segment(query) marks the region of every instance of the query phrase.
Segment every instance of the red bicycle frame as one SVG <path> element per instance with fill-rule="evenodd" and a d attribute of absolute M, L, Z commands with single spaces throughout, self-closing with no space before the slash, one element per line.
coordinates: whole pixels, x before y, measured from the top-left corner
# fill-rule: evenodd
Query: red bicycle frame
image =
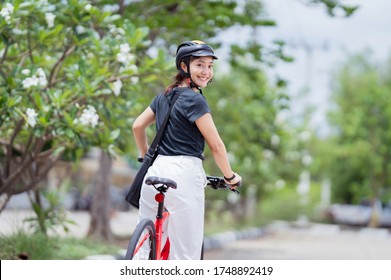
<path fill-rule="evenodd" d="M 169 212 L 164 210 L 164 200 L 165 196 L 164 193 L 159 193 L 155 195 L 155 200 L 159 203 L 158 208 L 158 210 L 155 223 L 156 235 L 156 259 L 159 260 L 167 260 L 168 258 L 170 248 L 170 244 L 168 236 L 166 242 L 163 248 L 163 250 L 161 250 L 161 246 L 163 237 L 163 226 L 165 221 L 166 221 L 170 214 Z"/>

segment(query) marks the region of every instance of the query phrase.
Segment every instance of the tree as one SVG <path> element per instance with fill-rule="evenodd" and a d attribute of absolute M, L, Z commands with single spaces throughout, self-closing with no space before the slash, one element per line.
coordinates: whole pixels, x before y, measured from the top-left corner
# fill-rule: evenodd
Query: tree
<path fill-rule="evenodd" d="M 155 57 L 148 56 L 145 51 L 149 46 L 146 37 L 149 31 L 144 27 L 137 28 L 127 20 L 123 20 L 109 12 L 103 11 L 85 1 L 64 1 L 51 4 L 46 1 L 13 1 L 5 4 L 1 9 L 0 26 L 1 30 L 0 91 L 0 143 L 2 147 L 0 154 L 0 179 L 1 211 L 12 195 L 32 189 L 40 182 L 58 159 L 73 160 L 79 159 L 89 147 L 98 146 L 112 155 L 126 147 L 125 139 L 129 136 L 132 119 L 132 108 L 137 108 L 135 101 L 138 97 L 133 92 L 140 92 L 140 85 L 146 80 L 150 81 L 156 79 L 159 69 L 166 69 L 166 58 L 160 50 Z"/>
<path fill-rule="evenodd" d="M 391 168 L 389 147 L 391 143 L 391 110 L 388 104 L 391 82 L 388 74 L 391 66 L 389 58 L 386 63 L 376 63 L 367 52 L 350 57 L 336 73 L 335 86 L 333 94 L 334 108 L 330 113 L 329 118 L 335 133 L 326 143 L 330 143 L 328 151 L 328 174 L 333 184 L 334 200 L 347 203 L 358 203 L 365 198 L 373 200 L 382 199 L 386 200 L 390 198 L 391 179 L 390 174 Z"/>

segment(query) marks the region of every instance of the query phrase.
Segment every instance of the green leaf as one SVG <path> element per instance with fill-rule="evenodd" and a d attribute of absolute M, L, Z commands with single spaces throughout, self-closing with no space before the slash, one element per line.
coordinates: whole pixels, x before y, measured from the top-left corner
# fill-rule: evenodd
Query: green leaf
<path fill-rule="evenodd" d="M 120 129 L 116 129 L 110 132 L 110 140 L 113 141 L 117 139 L 120 135 L 121 131 Z"/>

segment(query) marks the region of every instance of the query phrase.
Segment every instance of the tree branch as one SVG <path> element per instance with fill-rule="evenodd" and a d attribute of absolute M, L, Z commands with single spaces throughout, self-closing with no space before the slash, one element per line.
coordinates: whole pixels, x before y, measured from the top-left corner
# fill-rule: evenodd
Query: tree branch
<path fill-rule="evenodd" d="M 29 30 L 27 34 L 27 38 L 28 52 L 30 59 L 31 63 L 34 64 L 34 59 L 32 53 L 31 42 L 31 38 L 30 34 L 31 26 L 30 19 L 29 17 L 28 24 L 28 28 L 29 26 L 28 30 Z"/>
<path fill-rule="evenodd" d="M 38 174 L 37 172 L 36 176 L 32 177 L 30 183 L 25 185 L 23 188 L 19 189 L 16 191 L 12 192 L 12 195 L 22 193 L 29 190 L 33 189 L 36 184 L 40 182 L 47 177 L 47 175 L 52 168 L 54 163 L 59 159 L 62 154 L 62 152 L 55 156 L 49 157 L 49 163 L 48 161 L 46 165 Z"/>
<path fill-rule="evenodd" d="M 77 46 L 67 46 L 64 51 L 62 55 L 55 64 L 52 69 L 49 78 L 49 82 L 48 87 L 52 87 L 56 79 L 59 69 L 66 57 L 70 55 L 76 47 Z"/>
<path fill-rule="evenodd" d="M 4 50 L 3 55 L 1 59 L 1 63 L 0 64 L 3 64 L 6 58 L 8 51 L 9 46 L 7 43 L 6 46 Z"/>
<path fill-rule="evenodd" d="M 13 156 L 13 145 L 14 141 L 22 126 L 24 122 L 24 119 L 21 119 L 17 124 L 12 135 L 7 147 L 7 157 L 5 167 L 5 176 L 9 176 L 11 163 Z"/>

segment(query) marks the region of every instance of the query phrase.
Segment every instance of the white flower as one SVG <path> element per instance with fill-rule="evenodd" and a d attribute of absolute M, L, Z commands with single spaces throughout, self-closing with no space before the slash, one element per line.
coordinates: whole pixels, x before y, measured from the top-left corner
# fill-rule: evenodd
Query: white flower
<path fill-rule="evenodd" d="M 75 123 L 80 123 L 85 126 L 90 125 L 93 127 L 95 127 L 98 123 L 99 117 L 94 107 L 90 105 L 88 105 L 87 108 L 84 109 L 79 119 L 75 119 L 74 122 Z"/>
<path fill-rule="evenodd" d="M 36 118 L 38 115 L 35 111 L 34 109 L 28 108 L 27 107 L 26 113 L 27 117 L 27 121 L 28 125 L 31 125 L 29 126 L 34 127 L 36 124 Z"/>
<path fill-rule="evenodd" d="M 34 86 L 37 86 L 37 80 L 33 78 L 29 77 L 30 78 L 27 78 L 22 81 L 23 87 L 23 88 L 27 89 Z"/>
<path fill-rule="evenodd" d="M 120 79 L 117 79 L 113 84 L 113 91 L 115 96 L 118 96 L 120 94 L 122 86 L 123 85 Z"/>
<path fill-rule="evenodd" d="M 14 6 L 13 5 L 9 3 L 5 3 L 4 7 L 2 8 L 0 12 L 0 16 L 2 16 L 8 24 L 9 22 L 10 24 L 11 17 L 10 15 L 12 14 L 14 10 Z"/>
<path fill-rule="evenodd" d="M 30 75 L 30 73 L 31 73 L 29 69 L 23 69 L 21 72 L 22 74 L 26 76 Z"/>
<path fill-rule="evenodd" d="M 91 4 L 88 4 L 83 8 L 88 12 L 91 10 L 92 6 Z"/>
<path fill-rule="evenodd" d="M 279 146 L 280 142 L 280 137 L 278 135 L 274 134 L 273 136 L 272 134 L 271 140 L 271 144 L 274 146 Z"/>
<path fill-rule="evenodd" d="M 134 58 L 134 57 L 130 52 L 131 48 L 130 48 L 129 44 L 125 43 L 127 44 L 122 44 L 119 46 L 120 50 L 120 51 L 117 55 L 117 61 L 122 63 L 126 66 L 129 66 L 131 62 Z"/>
<path fill-rule="evenodd" d="M 120 52 L 122 53 L 126 53 L 130 52 L 131 48 L 130 48 L 129 44 L 125 43 L 127 44 L 122 44 L 118 47 L 120 47 Z"/>
<path fill-rule="evenodd" d="M 138 73 L 138 69 L 137 65 L 133 64 L 129 66 L 128 69 L 129 70 L 133 71 L 134 73 Z"/>
<path fill-rule="evenodd" d="M 44 87 L 47 85 L 47 80 L 46 75 L 42 68 L 38 68 L 37 71 L 39 83 L 39 86 Z"/>
<path fill-rule="evenodd" d="M 45 13 L 45 19 L 49 28 L 55 27 L 54 26 L 54 22 L 56 15 L 53 15 L 55 14 L 48 12 L 50 13 Z"/>
<path fill-rule="evenodd" d="M 27 34 L 27 32 L 24 28 L 23 30 L 17 28 L 13 28 L 13 33 L 16 35 L 23 35 Z"/>
<path fill-rule="evenodd" d="M 81 34 L 86 33 L 86 30 L 83 26 L 79 25 L 76 27 L 76 32 L 77 34 Z"/>
<path fill-rule="evenodd" d="M 263 157 L 267 160 L 272 160 L 274 157 L 274 152 L 272 150 L 266 149 L 263 151 Z"/>
<path fill-rule="evenodd" d="M 108 4 L 106 5 L 104 5 L 102 9 L 103 12 L 117 12 L 119 8 L 119 5 L 117 4 L 110 5 Z"/>
<path fill-rule="evenodd" d="M 137 76 L 132 76 L 130 79 L 131 83 L 135 85 L 139 83 L 139 77 Z"/>
<path fill-rule="evenodd" d="M 109 32 L 113 35 L 115 39 L 120 40 L 122 39 L 125 34 L 125 30 L 124 29 L 120 27 L 118 28 L 114 25 L 110 24 L 109 26 L 108 24 L 109 30 Z"/>
<path fill-rule="evenodd" d="M 47 81 L 46 76 L 42 68 L 38 68 L 37 71 L 37 73 L 32 76 L 27 78 L 22 81 L 23 87 L 27 89 L 31 87 L 36 86 L 44 87 L 47 85 Z M 28 73 L 29 69 L 25 69 L 21 72 L 25 71 L 24 72 L 23 74 Z"/>

